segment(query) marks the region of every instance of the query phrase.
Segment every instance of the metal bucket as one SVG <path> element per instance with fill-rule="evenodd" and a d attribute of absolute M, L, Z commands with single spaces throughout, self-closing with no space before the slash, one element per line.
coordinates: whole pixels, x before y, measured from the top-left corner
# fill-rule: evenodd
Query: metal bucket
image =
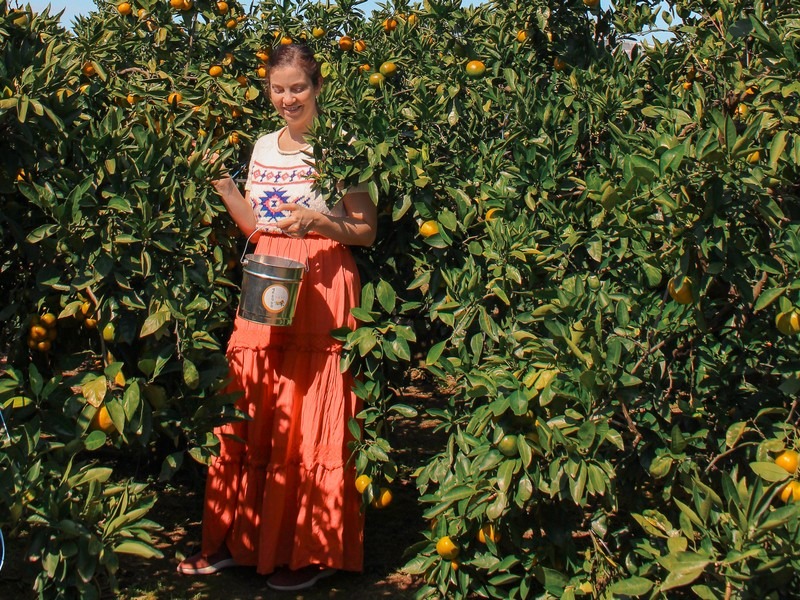
<path fill-rule="evenodd" d="M 265 255 L 247 254 L 243 260 L 243 276 L 238 314 L 241 318 L 266 325 L 283 326 L 291 325 L 295 310 L 300 285 L 306 265 L 290 259 Z"/>

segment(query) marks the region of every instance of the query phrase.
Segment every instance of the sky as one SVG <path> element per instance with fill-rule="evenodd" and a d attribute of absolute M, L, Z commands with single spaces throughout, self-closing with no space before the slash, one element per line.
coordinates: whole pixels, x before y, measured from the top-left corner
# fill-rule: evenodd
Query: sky
<path fill-rule="evenodd" d="M 85 14 L 97 9 L 93 0 L 23 0 L 18 3 L 22 6 L 29 4 L 35 12 L 41 12 L 46 6 L 50 5 L 52 14 L 58 13 L 59 11 L 64 10 L 61 21 L 64 26 L 68 26 L 74 19 L 76 15 Z M 363 4 L 358 7 L 368 14 L 373 10 L 378 9 L 378 0 L 368 0 Z M 9 5 L 13 6 L 16 3 L 12 0 Z"/>

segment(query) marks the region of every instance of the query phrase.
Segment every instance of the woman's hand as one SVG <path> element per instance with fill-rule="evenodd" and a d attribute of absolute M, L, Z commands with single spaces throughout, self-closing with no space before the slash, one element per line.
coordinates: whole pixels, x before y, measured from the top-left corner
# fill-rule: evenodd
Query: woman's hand
<path fill-rule="evenodd" d="M 275 223 L 275 226 L 282 230 L 286 235 L 299 238 L 303 237 L 315 228 L 316 217 L 319 213 L 318 212 L 293 203 L 283 203 L 274 208 L 274 212 L 288 212 L 289 216 Z"/>

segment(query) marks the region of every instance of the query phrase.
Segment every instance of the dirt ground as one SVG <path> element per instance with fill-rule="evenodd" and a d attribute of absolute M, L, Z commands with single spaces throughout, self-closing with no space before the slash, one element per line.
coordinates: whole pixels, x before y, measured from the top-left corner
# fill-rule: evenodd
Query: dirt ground
<path fill-rule="evenodd" d="M 408 558 L 403 554 L 409 546 L 421 539 L 420 532 L 425 526 L 411 473 L 437 451 L 439 438 L 434 432 L 436 422 L 424 419 L 424 406 L 434 399 L 432 393 L 416 387 L 404 389 L 402 402 L 418 408 L 420 415 L 414 418 L 399 418 L 394 421 L 391 443 L 397 451 L 395 458 L 400 468 L 398 478 L 392 483 L 393 503 L 383 510 L 368 509 L 365 528 L 364 571 L 360 574 L 342 572 L 322 581 L 312 590 L 292 593 L 271 591 L 266 585 L 266 577 L 259 575 L 251 568 L 232 568 L 210 576 L 187 577 L 176 573 L 176 566 L 182 557 L 194 553 L 199 546 L 202 494 L 197 485 L 169 485 L 160 489 L 157 503 L 148 517 L 162 525 L 157 545 L 164 554 L 162 559 L 145 560 L 120 554 L 121 569 L 118 575 L 121 591 L 117 598 L 124 600 L 254 600 L 282 599 L 313 600 L 347 598 L 351 600 L 412 599 L 419 581 L 401 571 Z M 0 573 L 0 599 L 34 597 L 29 584 L 22 576 L 24 545 L 20 540 L 7 540 L 6 565 Z"/>

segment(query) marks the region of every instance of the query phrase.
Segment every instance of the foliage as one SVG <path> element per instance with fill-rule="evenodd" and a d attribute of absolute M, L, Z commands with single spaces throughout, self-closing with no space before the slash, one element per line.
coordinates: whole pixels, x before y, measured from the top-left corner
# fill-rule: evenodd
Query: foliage
<path fill-rule="evenodd" d="M 798 342 L 791 320 L 800 308 L 798 61 L 800 21 L 787 2 L 695 0 L 616 2 L 613 11 L 575 1 L 492 2 L 463 9 L 446 0 L 386 4 L 369 17 L 351 0 L 335 5 L 264 0 L 252 7 L 199 0 L 185 12 L 155 0 L 138 0 L 127 17 L 106 1 L 66 33 L 47 14 L 7 13 L 0 25 L 4 70 L 0 75 L 0 128 L 10 150 L 0 157 L 0 281 L 5 291 L 3 339 L 9 355 L 4 402 L 14 437 L 6 463 L 20 474 L 0 485 L 0 523 L 21 523 L 33 531 L 53 531 L 64 508 L 26 507 L 25 480 L 47 490 L 78 473 L 96 473 L 98 484 L 80 493 L 88 507 L 102 483 L 98 452 L 156 453 L 165 479 L 181 465 L 185 451 L 202 463 L 216 450 L 212 426 L 234 416 L 225 388 L 224 342 L 236 298 L 236 257 L 242 245 L 207 181 L 217 172 L 201 159 L 205 150 L 218 151 L 237 176 L 256 136 L 277 126 L 258 80 L 259 56 L 284 38 L 307 41 L 324 63 L 323 113 L 313 129 L 321 191 L 335 202 L 341 181 L 366 184 L 381 214 L 379 242 L 358 254 L 365 283 L 356 331 L 339 331 L 364 409 L 354 448 L 357 469 L 370 475 L 365 503 L 397 475 L 391 445 L 390 416 L 417 414 L 396 396 L 408 367 L 420 360 L 447 393 L 444 407 L 428 409 L 448 441 L 415 476 L 429 522 L 406 568 L 425 579 L 418 597 L 761 597 L 797 589 L 798 505 L 777 499 L 792 475 L 772 462 L 777 453 L 797 445 Z M 53 350 L 28 349 L 31 325 L 47 310 L 59 316 Z M 656 23 L 659 12 L 668 24 L 669 40 L 623 45 Z M 63 444 L 15 461 L 27 439 Z M 69 518 L 101 540 L 93 513 L 79 511 Z M 92 417 L 105 406 L 114 426 L 108 435 L 91 427 Z M 673 300 L 668 282 L 685 276 L 692 294 Z M 446 535 L 458 548 L 457 558 L 439 556 L 436 543 Z M 94 558 L 125 550 L 115 538 Z M 346 34 L 364 47 L 344 50 L 337 41 Z M 121 501 L 121 491 L 103 497 L 108 512 Z M 46 456 L 50 478 L 38 473 L 37 456 Z M 132 526 L 130 535 L 146 543 L 146 527 Z M 112 577 L 114 559 L 98 560 Z"/>

